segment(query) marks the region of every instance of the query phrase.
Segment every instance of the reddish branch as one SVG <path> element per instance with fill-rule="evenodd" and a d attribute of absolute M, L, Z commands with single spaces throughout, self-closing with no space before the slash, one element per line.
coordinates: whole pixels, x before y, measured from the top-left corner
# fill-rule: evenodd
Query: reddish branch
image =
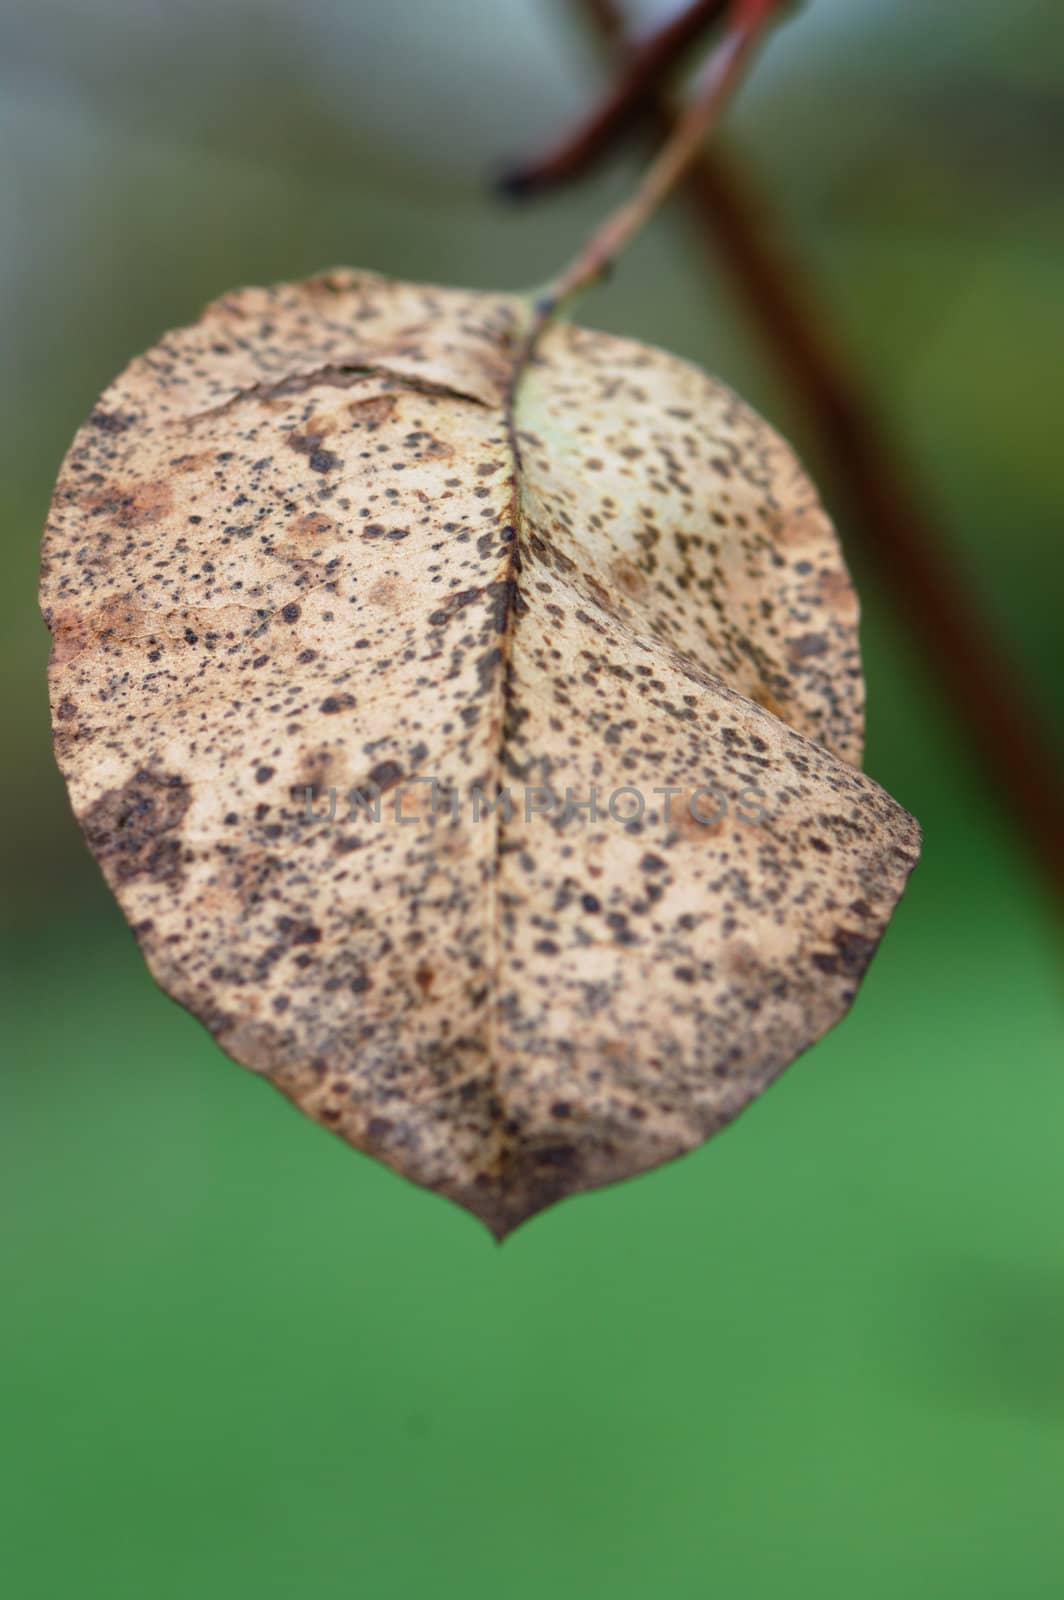
<path fill-rule="evenodd" d="M 526 167 L 517 168 L 503 178 L 503 187 L 515 195 L 525 195 L 580 175 L 633 126 L 637 118 L 651 106 L 655 92 L 684 55 L 729 9 L 729 0 L 695 0 L 671 21 L 653 33 L 643 44 L 630 49 L 617 80 L 581 126 L 568 134 L 557 146 Z M 611 19 L 603 14 L 604 25 L 614 31 Z"/>
<path fill-rule="evenodd" d="M 810 288 L 765 234 L 761 212 L 746 181 L 718 157 L 702 160 L 688 178 L 687 191 L 697 226 L 721 258 L 798 399 L 815 423 L 824 457 L 851 511 L 854 540 L 916 640 L 925 664 L 980 757 L 989 783 L 1009 806 L 1043 875 L 1064 902 L 1064 785 L 1054 757 L 1054 737 L 1028 698 L 1027 688 L 986 625 L 944 549 L 942 538 L 867 395 L 825 329 Z"/>
<path fill-rule="evenodd" d="M 687 173 L 682 190 L 704 246 L 718 256 L 818 434 L 823 455 L 848 503 L 855 539 L 913 635 L 928 667 L 980 757 L 990 783 L 1009 807 L 1044 878 L 1064 903 L 1064 783 L 1054 758 L 1054 741 L 1004 652 L 991 637 L 944 551 L 941 539 L 903 460 L 884 432 L 875 408 L 836 342 L 825 331 L 825 320 L 812 286 L 767 231 L 764 205 L 754 198 L 748 180 L 718 156 L 704 152 Z M 664 69 L 635 71 L 630 63 L 618 89 L 575 135 L 522 175 L 525 190 L 577 176 L 626 123 L 629 107 L 650 106 L 650 121 L 659 140 L 670 137 L 678 120 L 660 83 Z M 578 0 L 606 45 L 624 48 L 624 20 L 614 0 Z M 686 22 L 685 45 L 727 7 L 695 4 L 670 26 L 673 39 Z M 673 64 L 682 48 L 671 44 L 661 52 Z M 634 59 L 653 60 L 652 40 Z"/>

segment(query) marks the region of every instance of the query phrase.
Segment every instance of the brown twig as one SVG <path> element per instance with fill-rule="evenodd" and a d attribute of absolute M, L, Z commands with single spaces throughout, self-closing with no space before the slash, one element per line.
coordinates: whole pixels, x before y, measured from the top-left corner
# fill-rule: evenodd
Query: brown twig
<path fill-rule="evenodd" d="M 817 432 L 822 452 L 849 507 L 855 539 L 914 637 L 927 668 L 982 761 L 989 783 L 1009 808 L 1044 879 L 1064 904 L 1064 784 L 1053 755 L 1054 742 L 1003 649 L 992 638 L 943 549 L 941 537 L 899 452 L 886 435 L 874 406 L 837 342 L 825 332 L 825 320 L 812 285 L 778 243 L 778 226 L 770 243 L 763 205 L 754 198 L 749 181 L 719 156 L 706 152 L 688 169 L 683 191 L 703 245 L 720 259 Z M 580 7 L 607 46 L 624 47 L 624 21 L 615 0 L 579 0 Z M 653 95 L 653 124 L 657 138 L 665 138 L 677 121 L 665 93 Z"/>
<path fill-rule="evenodd" d="M 600 155 L 611 148 L 649 106 L 654 92 L 683 56 L 728 10 L 730 0 L 694 0 L 680 14 L 630 51 L 615 85 L 611 87 L 585 120 L 540 158 L 502 176 L 502 188 L 515 195 L 524 196 L 583 174 Z"/>

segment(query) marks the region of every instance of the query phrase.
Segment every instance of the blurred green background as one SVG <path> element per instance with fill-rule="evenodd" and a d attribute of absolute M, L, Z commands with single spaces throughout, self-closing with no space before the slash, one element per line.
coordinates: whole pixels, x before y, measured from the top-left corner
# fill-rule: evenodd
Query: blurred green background
<path fill-rule="evenodd" d="M 545 278 L 632 175 L 632 154 L 580 190 L 520 212 L 493 201 L 485 178 L 505 160 L 537 148 L 586 104 L 600 78 L 596 52 L 562 0 L 2 0 L 0 7 L 0 360 L 5 766 L 0 1381 L 0 1583 L 12 1597 L 250 1597 L 725 1596 L 1044 1600 L 1064 1594 L 1064 1046 L 1057 924 L 1040 878 L 875 583 L 862 583 L 870 702 L 869 770 L 924 822 L 927 852 L 851 1017 L 719 1140 L 674 1166 L 543 1214 L 499 1251 L 474 1221 L 345 1148 L 219 1054 L 201 1028 L 156 991 L 79 838 L 51 760 L 44 680 L 46 641 L 34 602 L 37 539 L 61 454 L 98 393 L 129 358 L 233 284 L 295 277 L 339 261 L 441 282 L 512 288 Z M 1058 727 L 1063 704 L 1060 376 L 1064 365 L 1064 9 L 1054 0 L 812 0 L 772 43 L 731 118 L 730 135 L 769 191 L 948 530 L 951 552 Z M 582 316 L 706 362 L 776 421 L 821 472 L 808 429 L 729 295 L 671 215 L 657 222 Z"/>

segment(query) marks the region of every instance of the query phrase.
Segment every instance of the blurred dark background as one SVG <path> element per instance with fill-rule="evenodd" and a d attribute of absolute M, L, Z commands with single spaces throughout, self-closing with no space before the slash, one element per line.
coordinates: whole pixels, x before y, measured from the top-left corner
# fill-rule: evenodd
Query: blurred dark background
<path fill-rule="evenodd" d="M 475 1222 L 341 1146 L 220 1055 L 198 1025 L 158 994 L 79 837 L 51 759 L 36 582 L 37 541 L 61 454 L 98 393 L 126 361 L 232 284 L 290 278 L 341 262 L 443 283 L 519 288 L 546 278 L 633 176 L 634 151 L 566 195 L 519 209 L 493 199 L 488 180 L 507 160 L 535 151 L 585 108 L 603 79 L 597 49 L 561 0 L 0 0 L 0 477 L 4 531 L 4 1056 L 0 1086 L 2 1565 L 17 1597 L 225 1597 L 683 1595 L 1045 1600 L 1064 1592 L 1059 1512 L 1064 1482 L 1064 1050 L 1057 914 L 1040 872 L 940 698 L 903 620 L 859 561 L 870 702 L 868 769 L 925 824 L 926 854 L 851 1017 L 720 1139 L 675 1166 L 547 1212 L 498 1252 Z M 812 0 L 772 41 L 728 123 L 918 474 L 956 565 L 1023 671 L 1050 728 L 1063 710 L 1060 373 L 1064 370 L 1064 8 L 1055 0 Z M 729 293 L 672 214 L 659 219 L 581 316 L 704 362 L 771 417 L 823 475 L 812 431 Z M 675 7 L 632 7 L 642 24 Z"/>

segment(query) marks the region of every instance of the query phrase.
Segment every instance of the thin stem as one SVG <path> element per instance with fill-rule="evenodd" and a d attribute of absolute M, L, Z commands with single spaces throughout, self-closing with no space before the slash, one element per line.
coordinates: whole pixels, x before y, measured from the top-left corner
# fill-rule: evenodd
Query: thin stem
<path fill-rule="evenodd" d="M 782 0 L 733 0 L 724 36 L 713 52 L 688 109 L 675 124 L 663 149 L 646 172 L 635 193 L 597 228 L 568 267 L 552 283 L 537 305 L 537 322 L 545 322 L 563 305 L 600 278 L 645 226 L 690 167 L 738 83 L 752 53 L 780 7 Z"/>

